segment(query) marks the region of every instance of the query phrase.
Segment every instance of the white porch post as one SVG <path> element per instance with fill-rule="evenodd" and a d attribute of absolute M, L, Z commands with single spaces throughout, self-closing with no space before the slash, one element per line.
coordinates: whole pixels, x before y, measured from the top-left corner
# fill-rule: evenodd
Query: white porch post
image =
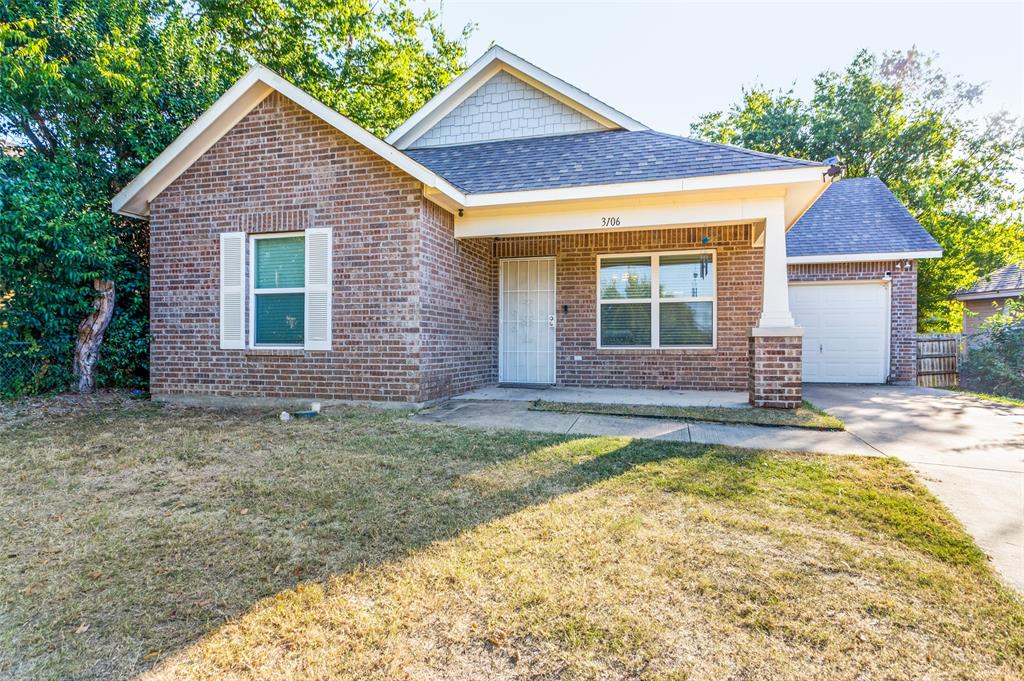
<path fill-rule="evenodd" d="M 786 259 L 785 230 L 783 206 L 780 201 L 780 206 L 766 214 L 764 240 L 764 265 L 762 295 L 762 311 L 757 328 L 762 331 L 772 330 L 776 333 L 763 333 L 759 335 L 791 335 L 796 325 L 789 308 L 788 284 L 788 275 Z"/>

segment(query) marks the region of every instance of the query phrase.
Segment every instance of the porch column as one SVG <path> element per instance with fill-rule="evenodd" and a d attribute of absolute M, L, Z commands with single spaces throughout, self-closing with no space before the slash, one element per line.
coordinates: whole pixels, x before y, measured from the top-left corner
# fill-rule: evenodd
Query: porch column
<path fill-rule="evenodd" d="M 764 239 L 764 265 L 762 295 L 762 308 L 758 326 L 751 330 L 749 341 L 749 401 L 754 407 L 793 408 L 800 406 L 802 399 L 802 328 L 797 327 L 789 309 L 788 274 L 786 259 L 784 208 L 780 205 L 766 215 Z"/>
<path fill-rule="evenodd" d="M 762 310 L 758 325 L 762 329 L 775 328 L 792 330 L 796 325 L 789 308 L 788 285 L 788 274 L 786 260 L 785 229 L 783 208 L 780 204 L 776 210 L 772 211 L 766 216 L 764 238 L 764 265 L 762 295 Z"/>

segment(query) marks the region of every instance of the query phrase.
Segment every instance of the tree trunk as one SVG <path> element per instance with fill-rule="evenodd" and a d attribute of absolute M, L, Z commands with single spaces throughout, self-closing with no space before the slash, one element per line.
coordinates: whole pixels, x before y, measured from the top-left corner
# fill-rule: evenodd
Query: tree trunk
<path fill-rule="evenodd" d="M 78 380 L 77 386 L 78 392 L 85 394 L 93 392 L 95 388 L 95 370 L 104 334 L 112 317 L 115 301 L 114 281 L 95 279 L 92 286 L 99 293 L 93 303 L 94 311 L 81 322 L 78 329 L 78 337 L 76 343 L 73 368 Z"/>

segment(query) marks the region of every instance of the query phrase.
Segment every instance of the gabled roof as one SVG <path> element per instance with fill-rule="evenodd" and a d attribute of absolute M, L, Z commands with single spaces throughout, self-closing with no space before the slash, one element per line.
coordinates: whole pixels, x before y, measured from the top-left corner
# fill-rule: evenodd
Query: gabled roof
<path fill-rule="evenodd" d="M 669 179 L 798 168 L 821 167 L 821 163 L 778 156 L 646 130 L 636 131 L 616 130 L 545 137 L 526 138 L 443 147 L 431 147 L 406 150 L 407 154 L 467 194 L 506 192 Z"/>
<path fill-rule="evenodd" d="M 1006 297 L 1024 294 L 1024 266 L 1017 264 L 1009 264 L 990 273 L 978 279 L 972 286 L 957 292 L 954 297 L 959 298 Z"/>
<path fill-rule="evenodd" d="M 827 262 L 865 260 L 885 260 L 897 258 L 927 258 L 942 257 L 941 247 L 878 177 L 842 179 L 831 184 L 797 221 L 787 234 L 787 255 L 789 262 Z"/>
<path fill-rule="evenodd" d="M 264 66 L 256 64 L 191 125 L 187 128 L 129 184 L 112 199 L 113 212 L 134 217 L 148 217 L 150 202 L 271 93 L 276 91 L 331 125 L 355 141 L 457 204 L 464 203 L 465 197 L 447 182 L 414 160 Z"/>
<path fill-rule="evenodd" d="M 496 45 L 486 52 L 414 114 L 384 139 L 399 149 L 406 149 L 424 134 L 447 114 L 482 86 L 499 71 L 507 72 L 610 129 L 647 130 L 646 126 L 579 89 Z"/>

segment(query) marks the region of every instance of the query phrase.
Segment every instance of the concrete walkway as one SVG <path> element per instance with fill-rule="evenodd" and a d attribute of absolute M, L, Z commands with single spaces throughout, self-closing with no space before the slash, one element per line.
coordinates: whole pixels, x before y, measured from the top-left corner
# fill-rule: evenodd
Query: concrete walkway
<path fill-rule="evenodd" d="M 950 391 L 921 388 L 888 386 L 837 386 L 811 385 L 805 387 L 805 397 L 817 406 L 844 420 L 848 430 L 883 453 L 900 458 L 916 469 L 929 489 L 947 505 L 977 541 L 1009 583 L 1024 591 L 1024 409 L 981 400 Z"/>
<path fill-rule="evenodd" d="M 718 391 L 588 388 L 542 387 L 520 387 L 486 386 L 458 396 L 455 400 L 492 401 L 531 401 L 541 400 L 552 402 L 643 405 L 686 407 L 716 407 L 749 408 L 747 392 Z"/>
<path fill-rule="evenodd" d="M 420 411 L 413 419 L 420 422 L 441 423 L 478 428 L 509 429 L 580 435 L 617 436 L 712 444 L 722 444 L 739 447 L 845 454 L 879 455 L 878 452 L 849 433 L 700 422 L 689 422 L 667 419 L 530 411 L 528 401 L 506 401 L 457 399 Z"/>

